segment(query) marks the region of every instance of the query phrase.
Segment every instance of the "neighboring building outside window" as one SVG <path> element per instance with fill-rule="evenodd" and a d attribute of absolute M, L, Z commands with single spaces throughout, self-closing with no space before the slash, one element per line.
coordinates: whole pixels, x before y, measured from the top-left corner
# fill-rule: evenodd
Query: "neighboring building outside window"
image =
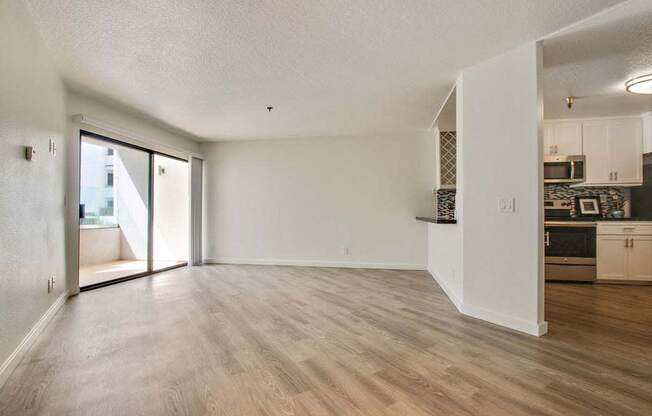
<path fill-rule="evenodd" d="M 80 204 L 84 205 L 84 218 L 80 219 L 80 226 L 118 226 L 116 211 L 114 205 L 115 195 L 114 158 L 119 157 L 118 151 L 96 142 L 82 140 L 81 147 L 81 167 L 80 172 L 82 180 L 80 190 Z"/>

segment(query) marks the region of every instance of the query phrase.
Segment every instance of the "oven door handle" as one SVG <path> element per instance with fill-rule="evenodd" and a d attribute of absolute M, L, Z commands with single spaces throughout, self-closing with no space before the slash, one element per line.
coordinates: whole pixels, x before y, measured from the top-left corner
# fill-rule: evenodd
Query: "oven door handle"
<path fill-rule="evenodd" d="M 575 163 L 574 161 L 570 161 L 570 178 L 568 178 L 572 180 L 576 179 L 575 174 Z"/>

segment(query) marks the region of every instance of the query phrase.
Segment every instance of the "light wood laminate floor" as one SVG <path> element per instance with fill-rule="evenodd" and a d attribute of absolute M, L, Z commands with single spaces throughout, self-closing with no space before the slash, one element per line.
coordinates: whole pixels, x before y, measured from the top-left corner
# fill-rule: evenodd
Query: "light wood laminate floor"
<path fill-rule="evenodd" d="M 118 260 L 110 262 L 82 267 L 79 270 L 79 283 L 80 287 L 87 286 L 133 275 L 146 272 L 148 268 L 146 260 Z M 153 261 L 153 270 L 158 270 L 179 265 L 186 262 L 179 260 L 176 261 L 173 260 L 169 261 Z"/>
<path fill-rule="evenodd" d="M 179 269 L 84 293 L 68 300 L 0 392 L 0 415 L 14 415 L 341 415 L 652 415 L 652 287 L 548 284 L 546 308 L 551 331 L 542 339 L 524 335 L 458 314 L 427 272 L 286 267 L 217 265 Z"/>

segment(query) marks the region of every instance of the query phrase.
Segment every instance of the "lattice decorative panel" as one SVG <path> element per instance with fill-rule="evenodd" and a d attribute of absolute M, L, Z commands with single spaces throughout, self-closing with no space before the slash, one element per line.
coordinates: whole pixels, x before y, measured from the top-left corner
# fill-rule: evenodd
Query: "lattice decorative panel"
<path fill-rule="evenodd" d="M 443 186 L 456 186 L 456 131 L 446 131 L 440 133 L 440 184 Z"/>

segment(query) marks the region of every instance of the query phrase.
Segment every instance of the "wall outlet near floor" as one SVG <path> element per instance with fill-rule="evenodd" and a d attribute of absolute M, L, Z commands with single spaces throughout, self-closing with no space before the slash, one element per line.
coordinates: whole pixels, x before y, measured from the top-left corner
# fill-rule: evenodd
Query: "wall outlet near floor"
<path fill-rule="evenodd" d="M 500 198 L 499 201 L 499 211 L 502 213 L 513 213 L 515 212 L 516 204 L 516 199 L 514 198 Z"/>

